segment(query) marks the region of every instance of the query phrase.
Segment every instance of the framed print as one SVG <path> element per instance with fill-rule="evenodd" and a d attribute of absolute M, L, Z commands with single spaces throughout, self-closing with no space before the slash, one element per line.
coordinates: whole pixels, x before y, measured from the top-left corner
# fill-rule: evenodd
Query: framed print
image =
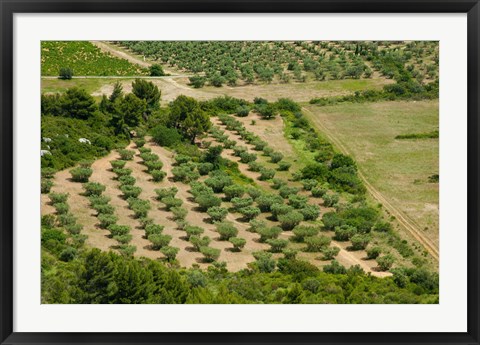
<path fill-rule="evenodd" d="M 415 343 L 478 344 L 478 132 L 478 14 L 478 1 L 451 2 L 321 1 L 295 2 L 273 1 L 89 2 L 2 1 L 1 78 L 2 130 L 1 171 L 1 344 L 80 343 L 168 344 L 223 343 Z"/>

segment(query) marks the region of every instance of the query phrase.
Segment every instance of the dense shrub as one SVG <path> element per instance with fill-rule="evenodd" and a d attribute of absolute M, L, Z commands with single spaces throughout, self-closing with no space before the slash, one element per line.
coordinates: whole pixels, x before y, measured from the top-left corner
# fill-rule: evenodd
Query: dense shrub
<path fill-rule="evenodd" d="M 135 151 L 126 149 L 119 149 L 118 152 L 121 158 L 121 160 L 127 161 L 132 160 L 135 154 Z"/>
<path fill-rule="evenodd" d="M 318 205 L 311 204 L 307 204 L 302 208 L 298 210 L 303 216 L 305 221 L 312 221 L 317 219 L 320 215 L 320 209 Z"/>
<path fill-rule="evenodd" d="M 135 219 L 136 218 L 143 218 L 147 217 L 148 213 L 151 208 L 151 205 L 149 200 L 144 200 L 132 198 L 129 198 L 128 201 L 130 209 L 134 212 Z"/>
<path fill-rule="evenodd" d="M 298 242 L 303 242 L 305 239 L 305 237 L 310 237 L 318 235 L 319 231 L 318 227 L 314 226 L 307 226 L 297 225 L 293 230 L 294 235 L 296 235 L 291 239 Z"/>
<path fill-rule="evenodd" d="M 43 178 L 41 180 L 41 193 L 44 194 L 50 193 L 50 191 L 54 184 L 51 180 Z"/>
<path fill-rule="evenodd" d="M 195 197 L 195 202 L 199 204 L 199 208 L 202 212 L 206 212 L 209 208 L 216 206 L 218 207 L 222 204 L 220 203 L 222 202 L 220 198 L 210 193 L 202 193 Z"/>
<path fill-rule="evenodd" d="M 111 163 L 112 169 L 123 169 L 125 167 L 126 161 L 122 160 L 113 160 L 109 162 Z"/>
<path fill-rule="evenodd" d="M 302 195 L 289 195 L 288 198 L 288 204 L 294 208 L 296 209 L 300 209 L 306 207 L 307 205 L 308 200 L 308 196 Z"/>
<path fill-rule="evenodd" d="M 263 181 L 264 180 L 269 180 L 273 178 L 275 176 L 276 172 L 274 169 L 264 168 L 263 167 L 260 171 L 260 175 L 261 174 L 258 179 Z"/>
<path fill-rule="evenodd" d="M 132 171 L 131 169 L 127 168 L 124 168 L 120 169 L 113 169 L 113 172 L 117 175 L 117 179 L 119 179 L 124 176 L 128 176 L 131 175 Z"/>
<path fill-rule="evenodd" d="M 270 251 L 274 253 L 281 253 L 283 249 L 287 247 L 288 243 L 289 243 L 288 240 L 282 239 L 277 239 L 279 238 L 275 239 L 270 239 L 266 241 L 270 246 L 271 246 Z"/>
<path fill-rule="evenodd" d="M 238 233 L 238 229 L 234 226 L 232 222 L 231 222 L 223 221 L 225 222 L 220 222 L 216 224 L 216 230 L 220 235 L 220 240 L 225 241 L 232 237 L 236 237 Z"/>
<path fill-rule="evenodd" d="M 367 254 L 367 259 L 375 259 L 380 255 L 382 251 L 380 247 L 376 246 L 375 246 L 366 250 Z"/>
<path fill-rule="evenodd" d="M 214 206 L 209 208 L 208 207 L 207 213 L 210 217 L 213 222 L 220 221 L 224 220 L 228 214 L 228 210 L 225 208 L 218 206 Z"/>
<path fill-rule="evenodd" d="M 169 128 L 163 125 L 159 125 L 154 127 L 151 131 L 152 138 L 154 142 L 161 146 L 168 147 L 173 147 L 182 141 L 182 135 L 174 128 Z"/>
<path fill-rule="evenodd" d="M 242 238 L 235 237 L 231 237 L 230 239 L 229 237 L 229 242 L 234 246 L 234 250 L 237 251 L 241 251 L 241 249 L 245 246 L 246 242 L 246 240 Z"/>
<path fill-rule="evenodd" d="M 111 199 L 110 197 L 101 195 L 103 196 L 92 196 L 88 197 L 88 198 L 90 202 L 90 206 L 97 205 L 105 205 L 109 203 Z"/>
<path fill-rule="evenodd" d="M 377 263 L 380 270 L 385 271 L 390 270 L 393 265 L 395 261 L 395 258 L 390 254 L 386 254 L 388 255 L 381 256 L 376 259 Z"/>
<path fill-rule="evenodd" d="M 322 186 L 316 186 L 311 189 L 311 193 L 313 197 L 319 198 L 324 196 L 327 192 L 328 190 L 326 187 Z"/>
<path fill-rule="evenodd" d="M 102 214 L 114 214 L 115 212 L 115 207 L 111 205 L 105 204 L 95 204 L 91 207 L 97 211 L 97 216 L 101 215 Z"/>
<path fill-rule="evenodd" d="M 294 210 L 293 209 L 291 206 L 281 203 L 276 203 L 278 204 L 274 204 L 270 207 L 272 215 L 272 219 L 274 220 L 278 220 L 278 218 L 280 215 L 284 215 Z"/>
<path fill-rule="evenodd" d="M 261 213 L 260 209 L 254 206 L 248 206 L 246 207 L 240 208 L 239 211 L 243 216 L 243 218 L 247 221 L 249 221 L 255 218 Z"/>
<path fill-rule="evenodd" d="M 324 206 L 328 207 L 332 207 L 333 206 L 339 202 L 339 195 L 337 194 L 324 194 L 323 197 L 323 202 Z"/>
<path fill-rule="evenodd" d="M 100 224 L 99 224 L 101 228 L 106 229 L 111 225 L 116 224 L 117 220 L 118 222 L 118 217 L 112 214 L 101 214 L 98 217 L 99 222 L 100 220 Z"/>
<path fill-rule="evenodd" d="M 167 174 L 166 173 L 166 172 L 159 170 L 152 170 L 150 173 L 154 182 L 159 182 L 163 181 Z"/>
<path fill-rule="evenodd" d="M 300 212 L 296 211 L 292 211 L 285 214 L 279 215 L 277 217 L 280 222 L 281 226 L 283 230 L 291 230 L 300 223 L 304 219 L 302 214 Z"/>
<path fill-rule="evenodd" d="M 322 251 L 329 246 L 331 242 L 331 238 L 327 236 L 313 236 L 311 237 L 306 237 L 304 241 L 307 245 L 306 249 L 304 249 L 308 252 L 320 252 Z"/>
<path fill-rule="evenodd" d="M 208 247 L 211 241 L 211 239 L 207 236 L 202 237 L 193 235 L 194 236 L 190 236 L 189 242 L 190 241 L 194 247 L 194 248 L 196 251 L 200 251 L 200 248 L 204 247 Z"/>
<path fill-rule="evenodd" d="M 299 192 L 299 188 L 291 186 L 286 185 L 279 188 L 279 195 L 283 198 L 289 198 L 290 195 L 294 195 L 298 193 Z"/>
<path fill-rule="evenodd" d="M 176 220 L 184 220 L 186 217 L 188 213 L 188 210 L 182 207 L 173 207 L 169 210 L 173 213 L 173 219 Z"/>
<path fill-rule="evenodd" d="M 300 182 L 302 183 L 304 190 L 306 190 L 311 191 L 313 188 L 317 186 L 318 182 L 316 179 L 305 179 Z"/>
<path fill-rule="evenodd" d="M 175 247 L 167 246 L 163 246 L 160 250 L 163 255 L 164 253 L 164 255 L 168 262 L 169 261 L 174 261 L 179 251 L 179 248 Z"/>
<path fill-rule="evenodd" d="M 279 163 L 278 161 L 278 166 L 277 170 L 280 171 L 288 171 L 290 168 L 292 164 L 288 162 L 284 161 L 280 161 Z"/>
<path fill-rule="evenodd" d="M 69 205 L 67 203 L 61 202 L 62 203 L 57 203 L 53 204 L 53 205 L 56 210 L 57 214 L 62 215 L 60 214 L 65 214 L 69 212 Z"/>
<path fill-rule="evenodd" d="M 111 237 L 125 235 L 130 233 L 130 227 L 125 225 L 122 225 L 112 224 L 108 226 L 108 230 L 110 231 L 111 235 Z"/>
<path fill-rule="evenodd" d="M 156 189 L 154 190 L 157 195 L 157 200 L 162 200 L 163 198 L 170 197 L 175 197 L 176 193 L 177 195 L 178 189 L 175 187 L 170 187 L 166 188 L 162 188 Z"/>
<path fill-rule="evenodd" d="M 145 237 L 148 238 L 152 235 L 158 235 L 162 233 L 164 229 L 164 226 L 156 224 L 149 224 L 144 227 L 145 232 Z"/>
<path fill-rule="evenodd" d="M 170 242 L 172 238 L 170 235 L 157 234 L 153 234 L 148 236 L 148 240 L 152 243 L 152 249 L 157 250 L 159 250 L 164 247 L 169 245 Z"/>
<path fill-rule="evenodd" d="M 199 173 L 199 174 L 203 176 L 206 175 L 214 169 L 214 165 L 212 163 L 208 162 L 202 162 L 204 163 L 200 163 L 197 165 L 197 169 Z"/>
<path fill-rule="evenodd" d="M 88 196 L 96 195 L 97 196 L 101 195 L 106 189 L 106 186 L 102 184 L 94 182 L 84 183 L 83 187 L 85 190 L 85 195 Z"/>
<path fill-rule="evenodd" d="M 213 248 L 209 247 L 200 247 L 200 251 L 204 256 L 204 261 L 207 262 L 212 262 L 216 260 L 217 260 L 220 255 L 220 249 Z"/>
<path fill-rule="evenodd" d="M 94 171 L 90 168 L 86 168 L 79 167 L 75 168 L 70 170 L 73 182 L 88 182 L 89 179 L 93 172 Z"/>
<path fill-rule="evenodd" d="M 347 225 L 343 225 L 339 226 L 335 226 L 335 240 L 340 241 L 346 241 L 350 240 L 353 236 L 357 234 L 357 229 L 354 227 Z"/>
<path fill-rule="evenodd" d="M 278 195 L 268 194 L 264 194 L 260 196 L 255 200 L 255 201 L 261 212 L 270 212 L 271 210 L 271 206 L 275 204 L 281 204 L 283 203 L 283 199 L 282 197 Z"/>
<path fill-rule="evenodd" d="M 271 161 L 272 163 L 276 163 L 280 162 L 283 158 L 283 154 L 279 152 L 272 152 L 270 155 Z"/>
<path fill-rule="evenodd" d="M 186 234 L 186 239 L 189 240 L 191 236 L 199 236 L 204 233 L 204 229 L 198 226 L 188 225 L 184 228 L 184 229 L 187 235 Z"/>
<path fill-rule="evenodd" d="M 225 199 L 228 201 L 235 197 L 240 198 L 245 194 L 245 189 L 243 186 L 234 184 L 232 185 L 226 186 L 223 190 L 223 191 L 225 194 Z"/>
<path fill-rule="evenodd" d="M 233 208 L 237 211 L 245 207 L 251 206 L 253 203 L 253 199 L 249 197 L 242 198 L 236 197 L 235 197 L 231 199 L 232 205 L 233 203 Z"/>
<path fill-rule="evenodd" d="M 340 248 L 336 247 L 326 247 L 322 249 L 323 258 L 322 256 L 323 261 L 324 260 L 331 260 L 335 258 L 339 253 L 340 252 Z"/>
<path fill-rule="evenodd" d="M 206 185 L 212 188 L 212 190 L 216 193 L 221 193 L 226 186 L 229 186 L 233 184 L 232 179 L 227 175 L 223 173 L 218 173 L 213 175 L 212 175 L 204 181 L 205 185 Z"/>
<path fill-rule="evenodd" d="M 124 200 L 125 199 L 132 198 L 137 198 L 140 194 L 142 191 L 143 190 L 139 187 L 138 186 L 124 185 L 125 186 L 121 186 L 120 189 L 122 191 Z"/>
<path fill-rule="evenodd" d="M 350 239 L 352 245 L 350 248 L 353 250 L 362 250 L 366 248 L 370 240 L 370 238 L 368 235 L 362 234 L 354 234 Z"/>
<path fill-rule="evenodd" d="M 169 211 L 173 208 L 176 207 L 180 207 L 183 203 L 182 199 L 177 198 L 168 196 L 161 199 L 161 202 L 164 203 L 165 207 L 166 210 Z"/>
<path fill-rule="evenodd" d="M 270 239 L 274 239 L 278 237 L 282 232 L 281 228 L 277 226 L 270 227 L 264 226 L 258 226 L 254 231 L 260 235 L 260 242 L 265 242 Z"/>

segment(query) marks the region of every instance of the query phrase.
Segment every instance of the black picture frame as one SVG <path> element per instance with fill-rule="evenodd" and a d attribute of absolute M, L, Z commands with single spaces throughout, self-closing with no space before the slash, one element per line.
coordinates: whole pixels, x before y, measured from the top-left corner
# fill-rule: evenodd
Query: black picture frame
<path fill-rule="evenodd" d="M 479 344 L 479 251 L 480 245 L 478 233 L 479 229 L 479 150 L 479 84 L 480 80 L 479 61 L 480 4 L 478 0 L 424 0 L 420 1 L 354 0 L 198 0 L 119 0 L 77 0 L 73 1 L 59 0 L 0 0 L 1 22 L 0 61 L 0 102 L 1 106 L 0 127 L 0 218 L 0 344 L 212 344 L 225 343 L 248 344 L 380 344 Z M 15 13 L 96 13 L 182 13 L 224 13 L 229 12 L 246 13 L 250 12 L 265 13 L 450 13 L 467 13 L 468 17 L 468 199 L 468 330 L 464 333 L 226 333 L 17 333 L 13 332 L 13 197 L 13 182 L 15 177 L 13 167 L 13 17 Z"/>

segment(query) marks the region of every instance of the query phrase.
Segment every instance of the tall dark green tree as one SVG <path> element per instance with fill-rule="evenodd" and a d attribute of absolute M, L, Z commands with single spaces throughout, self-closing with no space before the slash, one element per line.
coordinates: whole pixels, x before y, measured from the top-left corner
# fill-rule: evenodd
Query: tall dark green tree
<path fill-rule="evenodd" d="M 194 143 L 197 136 L 205 132 L 209 129 L 211 124 L 208 116 L 201 108 L 198 102 L 193 98 L 182 95 L 174 100 L 170 105 L 170 112 L 168 120 L 168 126 L 176 128 L 183 134 L 183 136 L 188 139 L 193 143 Z"/>
<path fill-rule="evenodd" d="M 84 89 L 74 87 L 67 90 L 64 96 L 61 98 L 60 103 L 62 111 L 62 115 L 66 117 L 70 117 L 85 120 L 91 117 L 94 113 L 98 109 L 95 101 L 93 97 L 88 94 Z"/>
<path fill-rule="evenodd" d="M 160 106 L 159 102 L 160 102 L 161 93 L 157 86 L 152 83 L 142 79 L 136 79 L 132 84 L 132 93 L 139 98 L 145 100 L 147 105 L 147 113 L 150 114 L 153 110 L 158 110 Z"/>

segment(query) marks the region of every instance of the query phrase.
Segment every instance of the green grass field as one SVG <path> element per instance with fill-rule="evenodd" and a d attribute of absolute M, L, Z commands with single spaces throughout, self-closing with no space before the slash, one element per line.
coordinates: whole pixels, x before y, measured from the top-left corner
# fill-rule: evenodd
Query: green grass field
<path fill-rule="evenodd" d="M 74 75 L 81 76 L 114 76 L 147 75 L 147 70 L 132 64 L 126 60 L 117 58 L 103 52 L 91 43 L 86 41 L 59 41 L 55 42 L 45 41 L 41 44 L 42 53 L 41 70 L 42 76 L 57 76 L 61 67 L 73 68 Z"/>
<path fill-rule="evenodd" d="M 319 130 L 336 139 L 354 156 L 361 170 L 368 181 L 400 210 L 415 222 L 431 240 L 438 244 L 438 212 L 439 184 L 428 182 L 429 176 L 439 173 L 439 139 L 394 139 L 398 135 L 438 131 L 439 112 L 438 100 L 432 101 L 400 102 L 402 101 L 355 104 L 346 104 L 321 107 L 308 105 L 306 113 Z"/>

